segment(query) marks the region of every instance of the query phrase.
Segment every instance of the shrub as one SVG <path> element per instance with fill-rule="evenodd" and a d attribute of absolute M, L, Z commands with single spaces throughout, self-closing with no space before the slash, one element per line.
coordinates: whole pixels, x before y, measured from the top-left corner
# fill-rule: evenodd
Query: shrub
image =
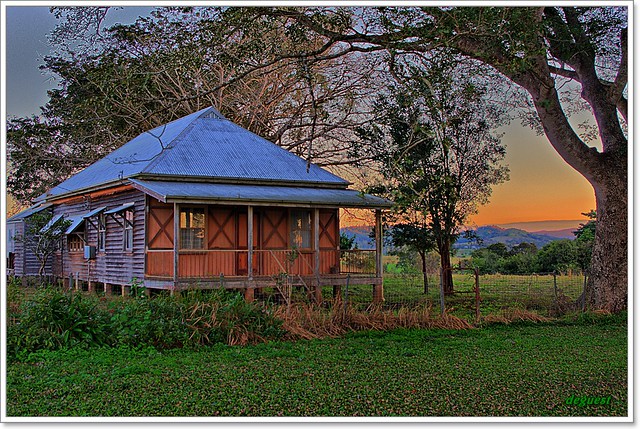
<path fill-rule="evenodd" d="M 143 293 L 132 299 L 115 302 L 109 310 L 112 315 L 110 319 L 111 324 L 110 328 L 113 333 L 115 342 L 120 345 L 137 346 L 149 345 L 161 349 L 181 347 L 188 338 L 183 322 L 184 309 L 180 302 L 169 296 L 158 296 L 152 299 L 147 299 Z"/>
<path fill-rule="evenodd" d="M 192 293 L 186 298 L 189 303 L 186 323 L 190 331 L 190 341 L 194 344 L 205 344 L 225 343 L 231 345 L 241 344 L 242 345 L 279 339 L 283 337 L 285 332 L 282 328 L 282 321 L 275 317 L 270 308 L 254 303 L 247 303 L 240 293 L 233 291 L 215 290 L 205 297 Z"/>
<path fill-rule="evenodd" d="M 81 294 L 66 292 L 50 285 L 38 290 L 31 299 L 21 304 L 19 320 L 10 326 L 7 333 L 7 348 L 8 354 L 14 356 L 19 353 L 30 352 L 43 349 L 52 350 L 80 345 L 87 346 L 96 346 L 108 344 L 109 333 L 108 326 L 108 317 L 97 305 L 97 298 L 85 297 Z"/>

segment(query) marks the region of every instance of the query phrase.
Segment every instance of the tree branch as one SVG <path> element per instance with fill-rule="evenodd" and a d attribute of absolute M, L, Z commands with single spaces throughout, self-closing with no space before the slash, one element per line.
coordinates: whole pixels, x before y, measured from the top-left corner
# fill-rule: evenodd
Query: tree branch
<path fill-rule="evenodd" d="M 609 98 L 612 103 L 617 104 L 620 99 L 623 95 L 624 88 L 627 86 L 628 78 L 628 55 L 627 32 L 627 28 L 623 28 L 620 33 L 620 38 L 621 56 L 617 74 L 613 84 L 608 88 Z M 625 121 L 626 119 L 626 113 L 625 116 Z"/>

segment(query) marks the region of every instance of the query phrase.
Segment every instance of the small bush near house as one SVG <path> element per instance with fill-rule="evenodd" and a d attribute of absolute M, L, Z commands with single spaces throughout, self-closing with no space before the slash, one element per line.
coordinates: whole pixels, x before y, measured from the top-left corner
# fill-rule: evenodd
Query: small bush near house
<path fill-rule="evenodd" d="M 128 299 L 99 297 L 48 286 L 37 290 L 31 298 L 23 298 L 14 290 L 10 295 L 7 338 L 7 352 L 10 359 L 40 350 L 54 350 L 73 347 L 112 346 L 122 346 L 137 347 L 152 346 L 158 349 L 165 349 L 222 343 L 233 345 L 266 342 L 283 337 L 282 321 L 275 316 L 268 307 L 245 302 L 241 294 L 223 290 L 204 292 L 188 292 L 183 296 L 159 296 L 148 299 L 143 292 Z"/>
<path fill-rule="evenodd" d="M 106 313 L 98 307 L 98 298 L 63 292 L 59 289 L 51 286 L 47 286 L 37 290 L 31 298 L 22 302 L 19 310 L 15 310 L 13 323 L 9 324 L 7 332 L 7 352 L 9 356 L 24 352 L 28 352 L 45 349 L 52 350 L 77 346 L 98 346 L 108 344 L 110 322 Z"/>

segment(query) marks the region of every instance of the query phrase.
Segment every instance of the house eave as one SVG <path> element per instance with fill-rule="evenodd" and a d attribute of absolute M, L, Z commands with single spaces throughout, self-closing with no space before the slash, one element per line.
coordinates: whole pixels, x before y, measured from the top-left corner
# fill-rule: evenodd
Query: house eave
<path fill-rule="evenodd" d="M 137 179 L 131 179 L 132 187 L 164 203 L 199 204 L 218 204 L 263 206 L 298 207 L 384 209 L 392 207 L 393 203 L 385 199 L 365 194 L 361 194 L 354 190 L 329 188 L 291 187 L 269 185 L 243 184 L 234 183 L 230 184 L 165 181 L 144 181 Z"/>
<path fill-rule="evenodd" d="M 142 173 L 130 177 L 141 180 L 158 181 L 192 182 L 201 183 L 229 184 L 246 185 L 255 185 L 297 187 L 308 187 L 317 188 L 319 187 L 331 189 L 345 189 L 353 183 L 347 181 L 341 182 L 309 181 L 285 181 L 273 179 L 252 179 L 228 177 L 195 176 L 185 175 L 168 175 L 148 174 Z"/>
<path fill-rule="evenodd" d="M 54 203 L 59 200 L 70 198 L 70 197 L 81 196 L 91 192 L 99 191 L 104 190 L 118 186 L 126 185 L 130 184 L 126 178 L 101 183 L 101 184 L 91 186 L 78 189 L 72 191 L 54 195 L 49 195 L 43 194 L 43 196 L 37 198 L 35 201 L 40 201 L 50 203 Z"/>

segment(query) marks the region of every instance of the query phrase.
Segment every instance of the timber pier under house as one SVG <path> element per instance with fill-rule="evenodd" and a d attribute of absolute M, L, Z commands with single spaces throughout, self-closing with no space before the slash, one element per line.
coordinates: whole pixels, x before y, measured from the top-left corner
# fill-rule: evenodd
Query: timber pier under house
<path fill-rule="evenodd" d="M 39 197 L 33 206 L 7 220 L 10 237 L 23 233 L 31 215 L 47 209 L 54 218 L 70 220 L 61 248 L 47 266 L 47 274 L 63 279 L 67 285 L 82 283 L 90 290 L 125 291 L 135 281 L 142 282 L 146 288 L 176 291 L 191 288 L 240 288 L 251 301 L 257 288 L 272 287 L 284 277 L 291 284 L 305 287 L 318 300 L 323 286 L 339 287 L 347 283 L 373 285 L 373 301 L 383 300 L 382 277 L 381 211 L 392 206 L 388 200 L 348 189 L 349 182 L 323 169 L 232 123 L 212 106 L 142 134 Z M 376 250 L 340 250 L 340 208 L 358 208 L 376 211 Z M 39 264 L 21 242 L 13 241 L 9 246 L 13 274 L 18 277 L 36 276 Z"/>

